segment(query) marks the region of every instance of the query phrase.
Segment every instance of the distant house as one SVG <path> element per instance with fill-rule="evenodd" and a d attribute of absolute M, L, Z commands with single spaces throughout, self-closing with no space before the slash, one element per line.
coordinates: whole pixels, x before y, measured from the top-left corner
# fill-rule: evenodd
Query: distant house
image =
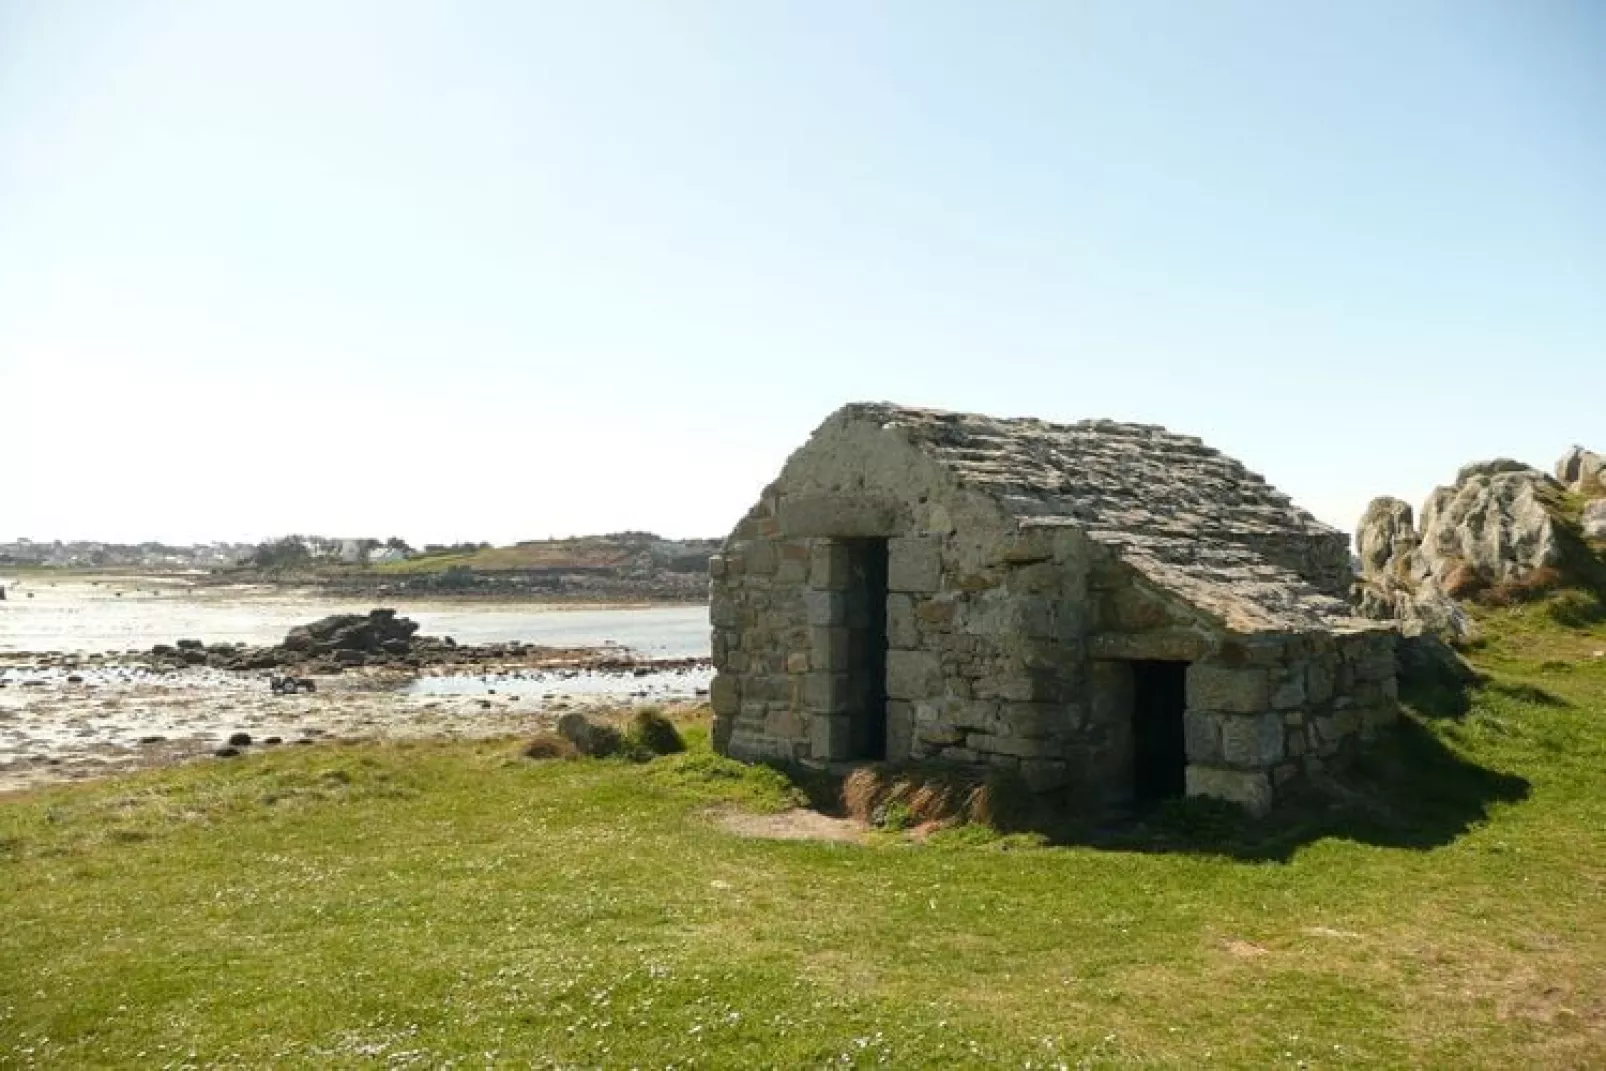
<path fill-rule="evenodd" d="M 1189 795 L 1219 796 L 1263 813 L 1284 787 L 1349 751 L 1396 718 L 1392 631 L 1351 617 L 1346 598 L 1353 577 L 1347 537 L 1320 523 L 1239 463 L 1194 439 L 1156 427 L 1099 420 L 1068 425 L 856 403 L 833 414 L 796 452 L 710 562 L 716 747 L 730 756 L 827 762 L 928 760 L 1017 770 L 1036 790 L 1065 790 L 1092 808 Z"/>

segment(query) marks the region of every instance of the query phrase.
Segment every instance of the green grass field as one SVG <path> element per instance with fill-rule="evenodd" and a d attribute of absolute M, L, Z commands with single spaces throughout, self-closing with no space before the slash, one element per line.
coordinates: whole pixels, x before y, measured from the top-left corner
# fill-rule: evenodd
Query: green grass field
<path fill-rule="evenodd" d="M 513 743 L 303 748 L 0 799 L 0 1066 L 884 1066 L 1606 1067 L 1606 657 L 1606 628 L 1561 630 L 1534 607 L 1495 612 L 1477 662 L 1492 676 L 1460 717 L 1415 716 L 1364 773 L 1353 800 L 1268 824 L 1220 823 L 1220 813 L 1181 808 L 1162 825 L 1118 842 L 1047 844 L 1041 838 L 961 828 L 920 841 L 885 832 L 863 845 L 745 839 L 712 818 L 715 807 L 781 810 L 798 796 L 781 773 L 717 760 L 696 728 L 691 752 L 638 765 L 612 760 L 528 762 Z"/>
<path fill-rule="evenodd" d="M 570 540 L 535 541 L 503 547 L 493 547 L 471 552 L 450 552 L 425 555 L 375 566 L 374 571 L 381 574 L 412 575 L 439 573 L 454 567 L 467 568 L 475 572 L 489 573 L 559 568 L 566 569 L 596 569 L 616 567 L 630 560 L 632 549 L 603 538 L 593 537 Z"/>

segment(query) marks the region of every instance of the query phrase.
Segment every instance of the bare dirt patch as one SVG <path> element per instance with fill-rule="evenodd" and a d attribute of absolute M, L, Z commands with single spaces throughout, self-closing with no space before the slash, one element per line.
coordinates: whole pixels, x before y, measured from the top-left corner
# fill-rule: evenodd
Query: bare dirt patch
<path fill-rule="evenodd" d="M 845 843 L 862 843 L 869 828 L 854 819 L 834 817 L 806 808 L 796 808 L 775 814 L 757 814 L 728 810 L 713 811 L 713 818 L 721 827 L 740 836 L 762 839 L 785 840 L 808 840 Z"/>

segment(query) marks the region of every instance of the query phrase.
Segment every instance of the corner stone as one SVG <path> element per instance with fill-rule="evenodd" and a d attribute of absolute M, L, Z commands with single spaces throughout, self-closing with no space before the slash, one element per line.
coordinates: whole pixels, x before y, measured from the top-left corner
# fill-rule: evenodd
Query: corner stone
<path fill-rule="evenodd" d="M 736 677 L 726 674 L 717 674 L 710 685 L 710 704 L 715 714 L 724 717 L 733 717 L 739 712 L 740 702 L 738 681 Z"/>

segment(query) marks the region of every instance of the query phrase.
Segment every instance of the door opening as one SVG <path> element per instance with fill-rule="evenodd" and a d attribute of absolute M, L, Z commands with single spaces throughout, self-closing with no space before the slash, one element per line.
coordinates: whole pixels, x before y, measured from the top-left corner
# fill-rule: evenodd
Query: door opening
<path fill-rule="evenodd" d="M 853 539 L 841 541 L 848 551 L 851 582 L 847 592 L 849 637 L 849 691 L 851 699 L 849 714 L 850 758 L 858 760 L 882 760 L 887 754 L 886 692 L 888 567 L 888 543 L 886 539 Z"/>
<path fill-rule="evenodd" d="M 1184 713 L 1186 705 L 1186 673 L 1189 663 L 1178 661 L 1133 661 L 1132 665 L 1133 695 L 1132 709 L 1134 798 L 1140 805 L 1185 795 L 1186 751 L 1184 729 Z"/>

